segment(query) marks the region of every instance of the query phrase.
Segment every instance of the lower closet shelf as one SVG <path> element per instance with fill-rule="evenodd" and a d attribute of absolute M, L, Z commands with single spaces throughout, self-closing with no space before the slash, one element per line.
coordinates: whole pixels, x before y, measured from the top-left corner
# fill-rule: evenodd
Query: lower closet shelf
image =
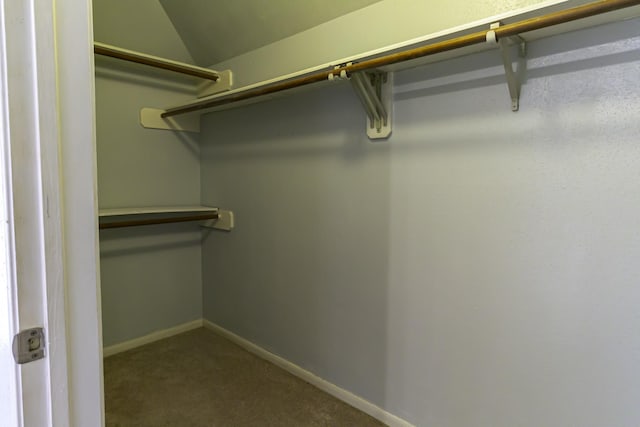
<path fill-rule="evenodd" d="M 107 209 L 101 209 L 99 212 L 99 230 L 107 229 L 149 225 L 185 222 L 190 222 L 201 221 L 201 226 L 220 230 L 229 231 L 234 228 L 234 217 L 233 212 L 219 209 L 215 207 L 201 206 L 167 206 L 163 207 L 138 207 Z"/>

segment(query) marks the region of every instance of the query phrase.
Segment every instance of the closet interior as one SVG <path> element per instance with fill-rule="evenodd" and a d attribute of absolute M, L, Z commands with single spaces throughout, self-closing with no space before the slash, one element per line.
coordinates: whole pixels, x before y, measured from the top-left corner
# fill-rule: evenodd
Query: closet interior
<path fill-rule="evenodd" d="M 243 5 L 171 0 L 118 1 L 94 0 L 95 79 L 102 311 L 107 425 L 160 425 L 170 419 L 190 425 L 514 425 L 526 418 L 534 425 L 582 424 L 595 418 L 612 422 L 640 418 L 640 413 L 601 391 L 608 387 L 637 388 L 626 376 L 626 356 L 640 341 L 622 339 L 639 298 L 631 284 L 638 270 L 627 249 L 640 247 L 632 215 L 639 212 L 637 174 L 640 97 L 640 1 L 587 1 L 437 2 L 369 0 L 291 5 L 248 1 Z M 594 374 L 606 364 L 613 373 L 605 379 Z"/>

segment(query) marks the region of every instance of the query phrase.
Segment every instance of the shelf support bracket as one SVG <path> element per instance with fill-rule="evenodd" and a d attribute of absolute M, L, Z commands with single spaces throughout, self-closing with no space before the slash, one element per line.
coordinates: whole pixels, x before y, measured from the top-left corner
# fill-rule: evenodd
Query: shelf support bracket
<path fill-rule="evenodd" d="M 393 105 L 392 100 L 393 74 L 389 72 L 376 71 L 370 72 L 356 72 L 351 74 L 350 79 L 352 86 L 361 102 L 367 115 L 367 136 L 372 140 L 389 138 L 392 130 L 392 109 Z"/>
<path fill-rule="evenodd" d="M 213 220 L 206 221 L 205 223 L 201 224 L 202 227 L 207 228 L 225 231 L 230 231 L 234 229 L 235 225 L 235 220 L 234 213 L 231 211 L 220 209 L 218 209 L 218 218 Z"/>
<path fill-rule="evenodd" d="M 328 80 L 332 81 L 349 80 L 364 108 L 367 116 L 367 136 L 372 140 L 381 139 L 385 139 L 390 136 L 392 128 L 391 126 L 392 122 L 393 73 L 389 72 L 383 72 L 378 70 L 372 71 L 362 71 L 349 74 L 344 68 L 352 65 L 352 63 L 346 63 L 334 67 L 335 71 L 328 74 Z"/>
<path fill-rule="evenodd" d="M 231 70 L 225 70 L 221 71 L 218 71 L 218 80 L 214 82 L 210 81 L 205 81 L 198 86 L 198 90 L 197 97 L 200 98 L 232 90 L 234 85 L 233 74 Z"/>
<path fill-rule="evenodd" d="M 171 117 L 163 118 L 161 115 L 166 111 L 161 109 L 144 107 L 140 110 L 140 123 L 144 128 L 151 129 L 170 130 L 180 132 L 185 132 L 200 133 L 200 115 L 187 115 L 179 117 Z M 218 81 L 205 81 L 198 86 L 198 98 L 209 96 L 224 92 L 229 91 L 233 88 L 233 74 L 230 70 L 218 71 Z"/>
<path fill-rule="evenodd" d="M 486 35 L 486 39 L 487 43 L 497 46 L 500 50 L 501 56 L 503 63 L 508 87 L 511 100 L 511 110 L 516 113 L 519 109 L 519 103 L 521 87 L 521 72 L 524 70 L 527 50 L 525 40 L 518 36 L 515 36 L 497 39 L 495 31 L 501 24 L 498 22 L 492 24 Z M 517 72 L 513 67 L 513 61 L 511 55 L 511 48 L 514 44 L 518 45 L 518 53 L 519 58 Z"/>
<path fill-rule="evenodd" d="M 181 132 L 185 132 L 200 133 L 200 115 L 187 115 L 179 117 L 174 117 L 162 118 L 161 115 L 165 110 L 145 107 L 140 110 L 140 123 L 142 127 L 149 129 L 154 129 L 169 130 Z"/>

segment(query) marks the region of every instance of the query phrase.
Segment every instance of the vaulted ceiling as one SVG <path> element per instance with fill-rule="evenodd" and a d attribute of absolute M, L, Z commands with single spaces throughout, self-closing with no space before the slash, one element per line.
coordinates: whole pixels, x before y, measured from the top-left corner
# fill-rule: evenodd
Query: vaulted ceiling
<path fill-rule="evenodd" d="M 282 39 L 372 4 L 381 0 L 134 0 L 94 0 L 94 26 L 95 40 L 134 50 L 138 50 L 182 61 L 192 62 L 202 66 L 209 66 Z"/>

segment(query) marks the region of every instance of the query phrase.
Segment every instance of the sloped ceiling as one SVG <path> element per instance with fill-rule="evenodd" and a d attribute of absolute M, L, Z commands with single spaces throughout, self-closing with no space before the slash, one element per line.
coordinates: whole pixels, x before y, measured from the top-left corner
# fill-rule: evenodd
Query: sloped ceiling
<path fill-rule="evenodd" d="M 196 64 L 203 66 L 210 66 L 222 61 L 277 41 L 377 2 L 381 0 L 159 0 L 166 13 Z"/>
<path fill-rule="evenodd" d="M 193 60 L 182 40 L 176 32 L 158 0 L 93 0 L 93 20 L 94 40 L 124 48 L 193 64 Z"/>

